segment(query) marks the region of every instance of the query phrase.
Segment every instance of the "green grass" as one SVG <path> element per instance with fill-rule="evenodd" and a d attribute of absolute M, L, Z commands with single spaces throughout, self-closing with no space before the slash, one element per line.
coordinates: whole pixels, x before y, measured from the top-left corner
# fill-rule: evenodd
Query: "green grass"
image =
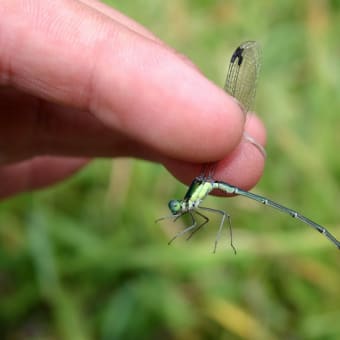
<path fill-rule="evenodd" d="M 340 271 L 339 252 L 319 234 L 297 221 L 270 209 L 242 198 L 208 198 L 209 206 L 227 210 L 233 217 L 234 241 L 239 253 L 234 256 L 226 237 L 220 241 L 217 254 L 211 254 L 218 220 L 212 218 L 209 226 L 190 241 L 178 240 L 170 247 L 166 243 L 175 232 L 184 226 L 184 222 L 155 224 L 156 217 L 167 215 L 167 199 L 183 196 L 185 189 L 160 166 L 140 161 L 119 159 L 112 161 L 97 161 L 69 181 L 38 193 L 21 195 L 0 205 L 0 329 L 5 339 L 228 339 L 338 339 L 340 332 Z M 324 225 L 339 238 L 340 158 L 338 153 L 340 121 L 340 5 L 338 1 L 255 1 L 166 1 L 154 0 L 116 1 L 110 3 L 147 27 L 162 39 L 193 60 L 208 77 L 218 84 L 223 84 L 229 55 L 240 42 L 251 39 L 259 41 L 263 47 L 263 62 L 257 95 L 256 110 L 265 122 L 268 129 L 267 161 L 264 177 L 254 191 L 267 196 L 298 210 Z"/>

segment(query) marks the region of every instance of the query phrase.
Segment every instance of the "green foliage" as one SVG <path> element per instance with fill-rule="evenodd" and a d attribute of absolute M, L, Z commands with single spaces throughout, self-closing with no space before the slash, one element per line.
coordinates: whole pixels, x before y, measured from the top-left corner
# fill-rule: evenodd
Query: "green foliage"
<path fill-rule="evenodd" d="M 340 332 L 340 271 L 339 252 L 319 234 L 295 220 L 243 198 L 208 198 L 209 206 L 229 211 L 233 218 L 234 242 L 239 252 L 235 257 L 224 234 L 216 254 L 211 253 L 218 220 L 212 217 L 210 224 L 189 242 L 177 240 L 169 247 L 166 242 L 184 226 L 184 221 L 153 223 L 156 218 L 167 214 L 167 200 L 183 196 L 186 189 L 159 166 L 140 161 L 116 160 L 112 161 L 97 161 L 70 180 L 53 188 L 32 194 L 26 194 L 4 202 L 0 207 L 0 331 L 4 339 L 250 339 L 338 339 Z M 162 39 L 193 60 L 209 78 L 219 84 L 223 84 L 230 53 L 243 40 L 258 40 L 263 46 L 263 63 L 258 89 L 256 110 L 268 126 L 268 156 L 265 174 L 255 191 L 296 209 L 324 225 L 340 238 L 340 210 L 336 207 L 339 201 L 340 159 L 336 149 L 339 144 L 340 112 L 340 14 L 338 1 L 191 1 L 136 0 L 132 1 L 106 1 L 144 25 Z"/>

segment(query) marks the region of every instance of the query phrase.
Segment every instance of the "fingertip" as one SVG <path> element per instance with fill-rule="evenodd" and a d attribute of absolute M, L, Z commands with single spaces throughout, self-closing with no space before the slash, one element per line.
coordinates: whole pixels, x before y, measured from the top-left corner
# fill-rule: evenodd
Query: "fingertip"
<path fill-rule="evenodd" d="M 244 128 L 244 115 L 241 109 L 229 95 L 215 85 L 207 81 L 207 84 L 203 84 L 197 91 L 202 93 L 196 98 L 189 99 L 189 104 L 185 112 L 185 119 L 182 114 L 181 122 L 175 128 L 177 131 L 177 140 L 181 141 L 173 151 L 172 157 L 195 163 L 202 163 L 218 161 L 231 152 L 240 142 Z"/>
<path fill-rule="evenodd" d="M 254 113 L 248 113 L 245 125 L 245 132 L 251 137 L 254 142 L 250 141 L 245 138 L 242 138 L 241 142 L 233 152 L 218 163 L 218 167 L 216 170 L 216 176 L 220 179 L 245 190 L 248 190 L 255 186 L 263 174 L 266 156 L 261 150 L 263 150 L 266 142 L 266 129 L 261 119 Z"/>
<path fill-rule="evenodd" d="M 255 144 L 244 138 L 242 138 L 238 145 L 230 152 L 224 154 L 220 161 L 217 162 L 214 174 L 214 179 L 226 182 L 230 184 L 241 188 L 247 190 L 255 186 L 260 179 L 263 173 L 265 164 L 265 157 Z M 187 163 L 171 160 L 164 163 L 170 172 L 171 172 L 184 183 L 189 184 L 192 179 L 200 173 L 202 166 L 199 164 Z M 262 122 L 257 116 L 251 115 L 246 124 L 246 130 L 256 141 L 260 145 L 264 145 L 266 138 L 266 131 Z"/>
<path fill-rule="evenodd" d="M 245 131 L 260 144 L 265 147 L 267 134 L 266 129 L 264 125 L 262 120 L 258 117 L 256 113 L 248 113 L 245 125 Z"/>

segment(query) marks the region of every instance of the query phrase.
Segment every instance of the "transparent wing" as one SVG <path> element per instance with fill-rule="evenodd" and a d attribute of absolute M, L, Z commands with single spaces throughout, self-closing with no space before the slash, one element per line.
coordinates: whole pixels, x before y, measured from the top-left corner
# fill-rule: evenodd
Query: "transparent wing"
<path fill-rule="evenodd" d="M 256 93 L 256 87 L 260 69 L 261 51 L 260 45 L 255 41 L 246 41 L 237 47 L 231 57 L 225 84 L 224 89 L 231 95 L 238 100 L 243 110 L 245 115 L 252 109 Z M 213 179 L 216 163 L 210 163 L 205 165 L 202 167 L 201 174 L 197 177 L 200 179 Z M 265 149 L 244 132 L 244 138 L 259 148 L 260 152 L 265 155 Z"/>
<path fill-rule="evenodd" d="M 224 88 L 228 93 L 238 100 L 242 107 L 245 114 L 252 109 L 256 92 L 256 87 L 260 69 L 261 49 L 259 44 L 255 41 L 248 41 L 241 44 L 234 52 L 231 58 Z"/>

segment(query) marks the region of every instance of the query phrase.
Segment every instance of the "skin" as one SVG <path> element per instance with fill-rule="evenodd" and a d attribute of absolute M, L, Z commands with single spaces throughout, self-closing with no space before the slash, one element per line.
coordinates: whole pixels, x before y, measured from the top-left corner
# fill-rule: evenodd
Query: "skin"
<path fill-rule="evenodd" d="M 244 129 L 262 145 L 265 141 L 265 128 L 255 115 L 245 124 L 244 115 L 235 100 L 211 82 L 186 58 L 167 46 L 144 27 L 104 4 L 91 0 L 1 0 L 0 8 L 0 199 L 22 192 L 33 190 L 51 185 L 70 176 L 96 157 L 134 157 L 162 163 L 176 178 L 187 183 L 198 173 L 202 163 L 221 160 L 215 177 L 246 189 L 252 187 L 259 179 L 263 170 L 264 158 L 256 148 L 242 139 Z"/>

